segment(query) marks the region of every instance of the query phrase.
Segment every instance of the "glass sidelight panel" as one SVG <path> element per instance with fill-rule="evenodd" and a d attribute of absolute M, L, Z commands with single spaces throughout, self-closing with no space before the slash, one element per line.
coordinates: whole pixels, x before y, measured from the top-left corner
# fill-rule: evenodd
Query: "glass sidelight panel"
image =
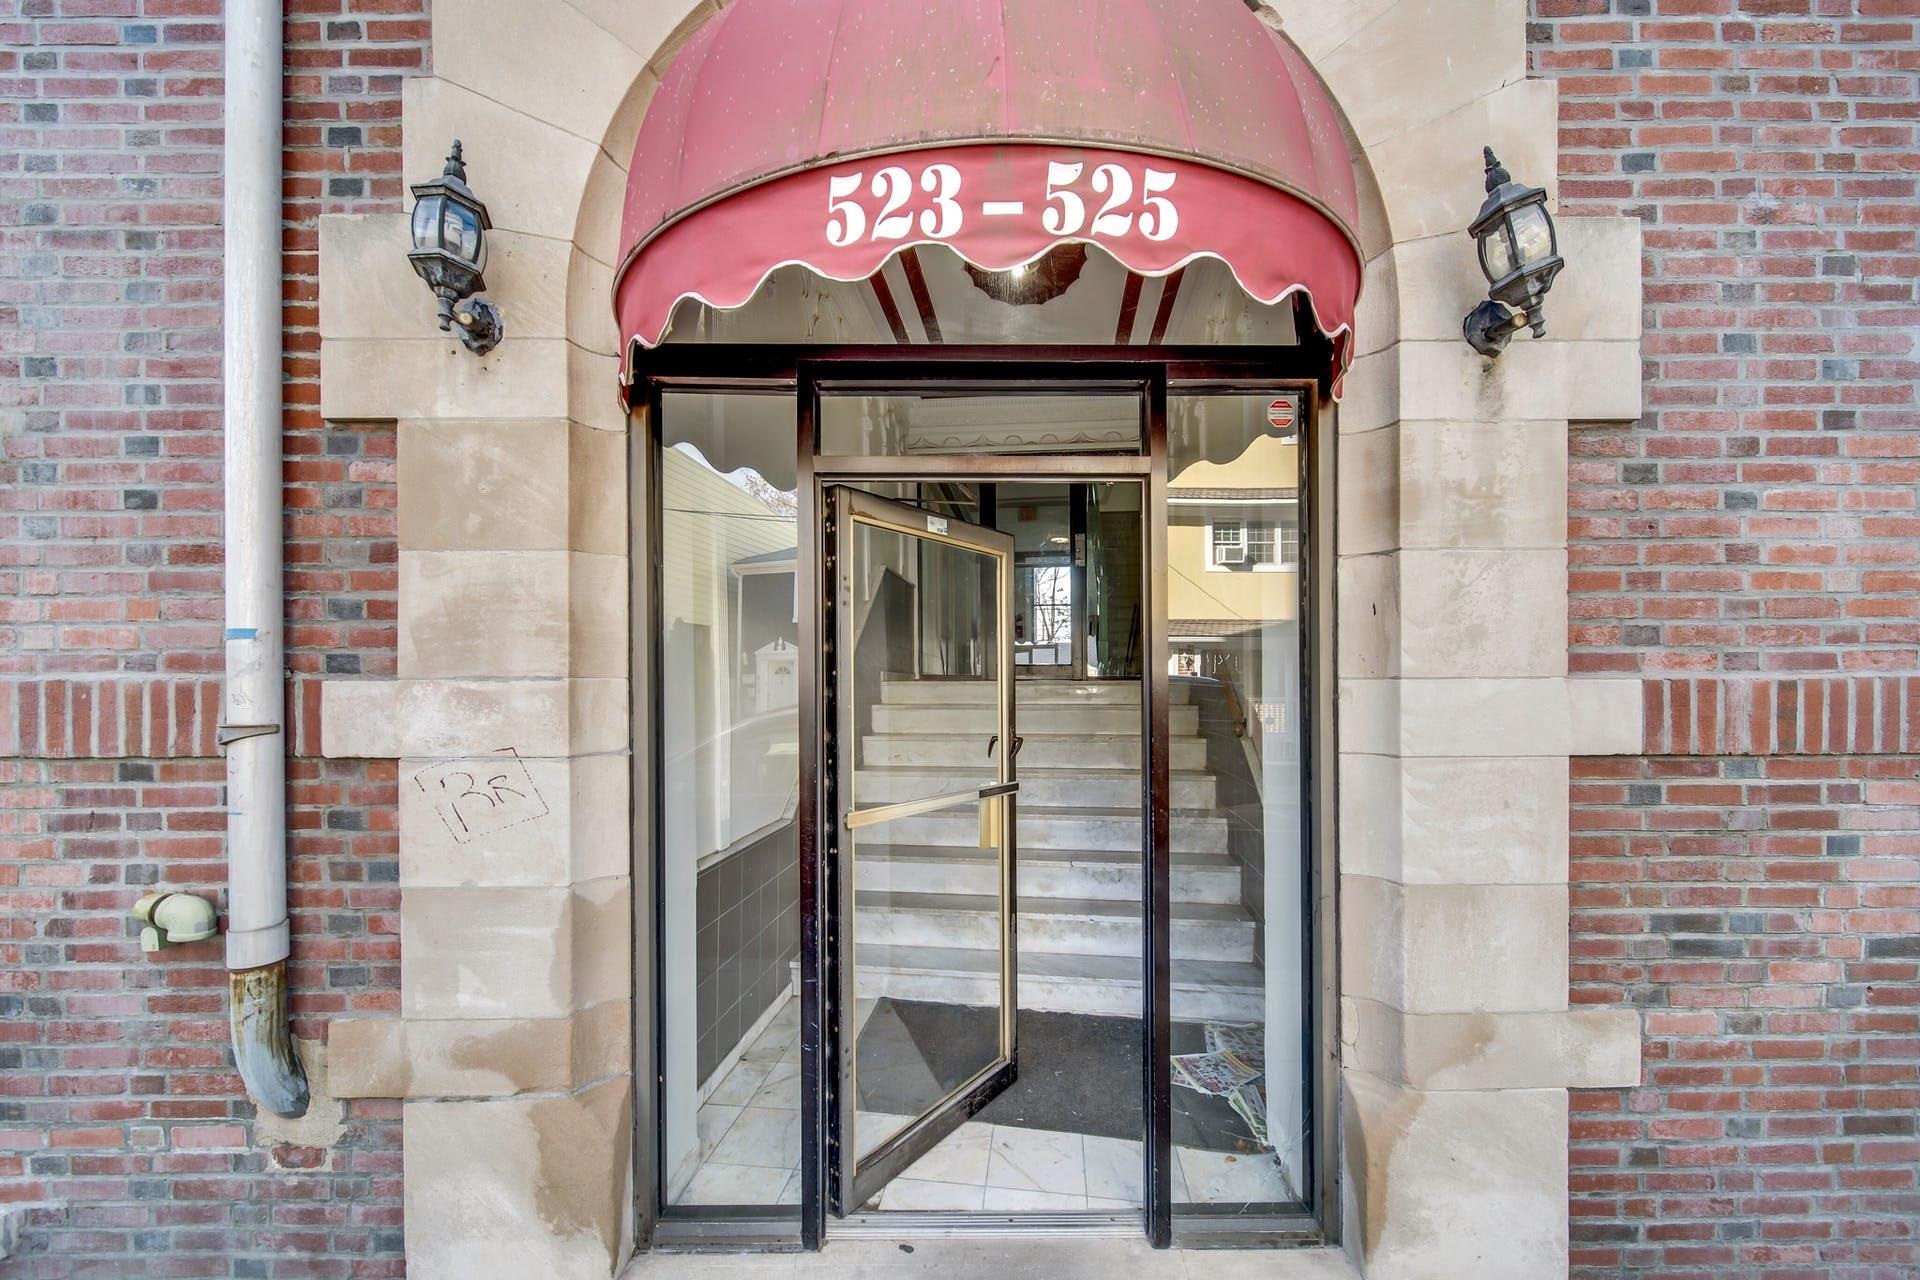
<path fill-rule="evenodd" d="M 799 1012 L 795 981 L 799 941 L 797 836 L 799 671 L 795 576 L 798 549 L 791 397 L 667 392 L 660 397 L 659 447 L 654 454 L 658 524 L 658 875 L 661 982 L 661 1185 L 667 1207 L 782 1206 L 797 1214 L 800 1157 Z"/>
<path fill-rule="evenodd" d="M 1009 814 L 1013 791 L 1014 713 L 1006 620 L 1012 540 L 999 532 L 837 485 L 827 490 L 834 623 L 826 673 L 836 732 L 825 758 L 834 771 L 832 860 L 839 886 L 828 926 L 839 983 L 839 1083 L 834 1110 L 839 1146 L 830 1199 L 839 1214 L 875 1205 L 875 1194 L 1012 1080 L 1014 1057 L 1013 841 Z M 965 948 L 981 963 L 945 973 L 902 961 L 910 954 Z"/>
<path fill-rule="evenodd" d="M 1181 1212 L 1281 1213 L 1296 1210 L 1308 1194 L 1305 952 L 1306 897 L 1303 706 L 1301 402 L 1291 393 L 1170 395 L 1167 555 L 1170 700 L 1173 704 L 1171 843 L 1175 891 L 1172 911 L 1173 1197 Z M 1214 867 L 1233 888 L 1207 905 L 1187 900 L 1186 875 Z"/>

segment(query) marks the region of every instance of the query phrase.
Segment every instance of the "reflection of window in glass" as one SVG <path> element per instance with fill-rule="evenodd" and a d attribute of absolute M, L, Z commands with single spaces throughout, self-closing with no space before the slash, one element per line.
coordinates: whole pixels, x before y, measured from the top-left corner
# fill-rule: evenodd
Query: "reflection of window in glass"
<path fill-rule="evenodd" d="M 1240 519 L 1216 520 L 1211 523 L 1211 563 L 1216 567 L 1265 567 L 1285 568 L 1297 565 L 1299 557 L 1299 532 L 1297 523 L 1284 517 L 1279 522 L 1249 521 Z"/>
<path fill-rule="evenodd" d="M 1030 637 L 1032 644 L 1047 645 L 1069 641 L 1071 637 L 1071 586 L 1070 571 L 1063 567 L 1043 567 L 1033 570 L 1033 601 L 1034 623 Z"/>
<path fill-rule="evenodd" d="M 1213 562 L 1218 565 L 1235 565 L 1245 563 L 1247 559 L 1246 538 L 1242 522 L 1237 520 L 1214 521 L 1212 528 Z"/>
<path fill-rule="evenodd" d="M 1290 520 L 1278 526 L 1277 537 L 1278 563 L 1289 566 L 1298 564 L 1300 551 L 1300 538 L 1298 524 Z"/>

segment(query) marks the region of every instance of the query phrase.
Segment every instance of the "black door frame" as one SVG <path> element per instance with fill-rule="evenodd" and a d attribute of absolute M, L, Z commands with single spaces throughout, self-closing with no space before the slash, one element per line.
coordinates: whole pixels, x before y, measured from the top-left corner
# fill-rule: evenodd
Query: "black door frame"
<path fill-rule="evenodd" d="M 821 666 L 821 736 L 829 748 L 816 756 L 821 766 L 814 784 L 826 822 L 824 840 L 816 831 L 816 844 L 830 855 L 820 859 L 832 921 L 845 922 L 852 917 L 857 888 L 853 869 L 841 851 L 854 845 L 851 817 L 857 803 L 847 765 L 857 731 L 854 705 L 840 677 L 852 659 L 852 620 L 840 614 L 852 601 L 852 530 L 856 524 L 875 525 L 909 538 L 927 538 L 976 552 L 996 563 L 990 591 L 981 591 L 983 616 L 1000 618 L 994 679 L 1000 690 L 990 755 L 998 743 L 998 777 L 991 783 L 965 788 L 979 805 L 983 824 L 991 804 L 1001 860 L 1001 916 L 1000 1053 L 982 1069 L 898 1131 L 856 1159 L 855 1052 L 844 1019 L 857 1006 L 857 958 L 844 930 L 807 920 L 807 908 L 820 900 L 802 898 L 802 928 L 825 938 L 830 986 L 808 987 L 803 973 L 802 1021 L 816 1014 L 833 1061 L 821 1074 L 836 1084 L 827 1106 L 828 1208 L 843 1219 L 876 1193 L 1012 1084 L 1017 1074 L 1017 794 L 1013 645 L 1005 620 L 1012 596 L 1013 538 L 987 526 L 935 517 L 924 509 L 823 480 L 817 563 L 831 566 L 832 585 L 820 593 L 823 645 Z M 871 816 L 902 811 L 928 812 L 928 803 L 950 808 L 956 793 L 901 803 L 858 807 Z M 927 520 L 923 528 L 910 528 L 917 517 Z"/>
<path fill-rule="evenodd" d="M 652 461 L 663 389 L 795 394 L 799 628 L 799 792 L 796 816 L 800 866 L 801 928 L 802 1197 L 798 1243 L 813 1251 L 827 1240 L 826 1166 L 831 1122 L 828 1071 L 834 1052 L 822 911 L 832 886 L 822 874 L 820 726 L 827 723 L 819 658 L 823 630 L 820 495 L 825 484 L 888 480 L 1081 482 L 1128 481 L 1143 484 L 1143 859 L 1143 1208 L 1139 1218 L 1154 1248 L 1175 1243 L 1172 1209 L 1169 664 L 1167 593 L 1168 390 L 1219 395 L 1297 390 L 1302 396 L 1302 709 L 1306 908 L 1302 961 L 1306 1118 L 1303 1196 L 1312 1216 L 1182 1224 L 1180 1241 L 1200 1245 L 1312 1243 L 1331 1235 L 1337 1215 L 1337 1159 L 1323 1111 L 1338 1045 L 1329 1039 L 1330 916 L 1320 865 L 1329 839 L 1321 824 L 1322 769 L 1331 768 L 1333 742 L 1317 723 L 1324 694 L 1316 671 L 1323 597 L 1309 540 L 1320 529 L 1314 499 L 1322 470 L 1314 459 L 1319 402 L 1328 390 L 1326 353 L 1315 346 L 1273 348 L 794 346 L 712 344 L 634 348 L 628 404 L 648 408 L 646 536 L 653 582 L 646 625 L 657 639 L 661 619 L 658 475 Z M 818 397 L 823 384 L 832 393 L 923 391 L 1090 393 L 1107 390 L 1142 394 L 1144 415 L 1141 451 L 1111 454 L 822 457 L 818 451 Z M 778 1240 L 792 1223 L 734 1212 L 668 1232 L 652 1167 L 637 1176 L 642 1236 L 692 1242 Z M 652 1075 L 652 1091 L 636 1114 L 658 1117 L 664 1080 L 655 1051 L 663 1028 L 657 981 L 665 966 L 660 933 L 647 921 L 641 970 L 655 975 L 636 1026 L 636 1071 Z M 658 749 L 645 793 L 651 797 L 652 853 L 662 846 Z M 893 1230 L 949 1227 L 965 1215 L 891 1215 Z M 662 687 L 659 645 L 647 643 L 652 690 Z M 660 858 L 651 855 L 652 903 L 660 902 Z M 1076 1220 L 1098 1227 L 1096 1214 Z"/>
<path fill-rule="evenodd" d="M 1152 667 L 1155 639 L 1164 649 L 1164 552 L 1154 541 L 1152 512 L 1165 508 L 1165 367 L 1146 363 L 1091 363 L 1063 377 L 1056 367 L 1029 361 L 1022 359 L 986 362 L 922 357 L 909 365 L 852 358 L 802 361 L 796 368 L 799 526 L 815 547 L 801 546 L 796 589 L 802 602 L 799 665 L 802 1120 L 801 1236 L 805 1248 L 819 1248 L 828 1233 L 826 1178 L 842 1100 L 833 1097 L 834 1066 L 845 1048 L 835 1040 L 845 1021 L 829 1002 L 843 983 L 831 967 L 834 948 L 824 929 L 841 897 L 833 849 L 822 845 L 835 813 L 831 771 L 820 758 L 822 727 L 836 723 L 820 661 L 822 639 L 832 633 L 820 575 L 821 497 L 827 485 L 880 481 L 1129 481 L 1143 484 L 1143 597 L 1159 603 L 1160 626 L 1150 626 L 1146 662 Z M 1132 453 L 1070 455 L 822 456 L 817 430 L 821 395 L 896 394 L 938 390 L 983 394 L 1125 394 L 1139 398 L 1143 443 Z M 1169 902 L 1166 654 L 1161 652 L 1156 696 L 1150 679 L 1143 703 L 1143 861 L 1144 974 L 1143 1057 L 1145 1220 L 1149 1238 L 1162 1247 L 1171 1240 L 1169 945 Z M 1159 502 L 1155 505 L 1154 457 L 1158 456 Z"/>

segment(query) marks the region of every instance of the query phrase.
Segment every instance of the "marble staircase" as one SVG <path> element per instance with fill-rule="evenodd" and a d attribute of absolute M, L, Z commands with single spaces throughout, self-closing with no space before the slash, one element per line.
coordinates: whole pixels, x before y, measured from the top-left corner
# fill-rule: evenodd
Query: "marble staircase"
<path fill-rule="evenodd" d="M 1140 683 L 1025 680 L 1018 683 L 1017 728 L 1025 742 L 1018 757 L 1019 1002 L 1026 1009 L 1137 1017 L 1141 1011 L 1142 778 Z M 963 807 L 886 822 L 864 830 L 856 846 L 855 946 L 860 995 L 978 1005 L 996 1003 L 996 855 L 979 847 L 977 809 Z M 1177 1020 L 1262 1020 L 1262 971 L 1255 965 L 1256 923 L 1242 904 L 1242 870 L 1229 851 L 1227 819 L 1214 812 L 1217 783 L 1206 770 L 1206 744 L 1199 734 L 1199 710 L 1176 685 L 1170 710 L 1172 789 L 1172 1013 Z M 987 778 L 983 747 L 991 722 L 994 687 L 986 682 L 887 680 L 864 739 L 854 786 L 861 808 L 943 793 Z"/>

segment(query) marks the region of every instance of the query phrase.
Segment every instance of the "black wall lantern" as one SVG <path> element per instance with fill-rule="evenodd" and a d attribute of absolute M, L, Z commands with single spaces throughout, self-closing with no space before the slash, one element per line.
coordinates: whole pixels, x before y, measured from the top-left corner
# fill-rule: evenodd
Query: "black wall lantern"
<path fill-rule="evenodd" d="M 1534 337 L 1545 335 L 1544 299 L 1565 263 L 1558 253 L 1557 233 L 1546 207 L 1547 192 L 1515 183 L 1489 147 L 1484 149 L 1487 198 L 1469 232 L 1477 239 L 1481 267 L 1489 283 L 1489 300 L 1479 304 L 1466 318 L 1463 328 L 1467 341 L 1484 356 L 1498 356 L 1520 327 L 1530 326 Z"/>
<path fill-rule="evenodd" d="M 417 200 L 412 213 L 410 263 L 437 296 L 439 327 L 446 332 L 457 320 L 462 343 L 475 354 L 485 354 L 499 342 L 505 330 L 499 310 L 487 301 L 472 296 L 486 288 L 482 274 L 487 260 L 486 234 L 491 225 L 486 207 L 467 185 L 460 141 L 455 140 L 441 177 L 410 187 Z M 454 304 L 472 298 L 467 309 L 456 312 Z"/>

